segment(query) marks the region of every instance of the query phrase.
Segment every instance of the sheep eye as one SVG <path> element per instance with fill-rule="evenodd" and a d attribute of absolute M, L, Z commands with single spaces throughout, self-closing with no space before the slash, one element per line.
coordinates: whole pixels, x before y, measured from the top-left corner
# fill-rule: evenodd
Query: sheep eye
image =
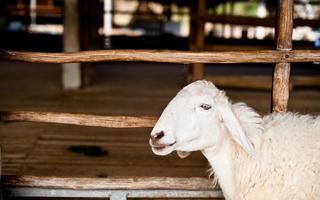
<path fill-rule="evenodd" d="M 199 106 L 204 110 L 208 110 L 211 109 L 211 106 L 207 104 L 203 104 Z"/>

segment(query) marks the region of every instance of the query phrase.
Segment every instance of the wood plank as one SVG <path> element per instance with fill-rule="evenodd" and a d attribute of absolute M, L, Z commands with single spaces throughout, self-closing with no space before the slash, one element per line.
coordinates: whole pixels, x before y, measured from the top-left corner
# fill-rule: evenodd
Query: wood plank
<path fill-rule="evenodd" d="M 0 52 L 0 59 L 40 63 L 63 63 L 86 62 L 117 61 L 135 62 L 139 61 L 148 62 L 179 63 L 189 64 L 202 63 L 265 63 L 294 62 L 320 62 L 320 50 L 303 50 L 281 51 L 274 50 L 238 51 L 203 52 L 175 51 L 147 50 L 105 50 L 85 51 L 65 53 L 52 53 L 30 52 L 24 52 L 4 50 Z"/>
<path fill-rule="evenodd" d="M 142 117 L 120 116 L 104 116 L 81 114 L 62 113 L 44 112 L 40 112 L 18 111 L 0 111 L 0 119 L 4 121 L 20 121 L 41 122 L 54 123 L 69 124 L 85 126 L 92 126 L 114 128 L 127 128 L 148 127 L 153 127 L 157 119 L 154 117 Z"/>
<path fill-rule="evenodd" d="M 52 188 L 75 189 L 180 189 L 203 190 L 209 190 L 213 189 L 211 181 L 205 178 L 200 178 L 196 177 L 190 178 L 180 178 L 158 177 L 147 177 L 143 178 L 139 177 L 115 178 L 78 178 L 48 177 L 26 176 L 4 176 L 3 184 L 6 186 L 38 187 L 43 188 Z"/>
<path fill-rule="evenodd" d="M 138 166 L 146 168 L 153 166 L 163 167 L 167 166 L 186 167 L 202 167 L 204 168 L 208 165 L 206 159 L 198 152 L 194 152 L 189 159 L 185 159 L 181 160 L 176 156 L 174 151 L 169 157 L 159 157 L 153 154 L 147 142 L 138 144 L 122 143 L 117 143 L 111 142 L 107 143 L 95 142 L 76 142 L 68 141 L 70 142 L 52 141 L 40 141 L 29 155 L 25 163 L 36 164 L 54 164 L 77 165 L 75 164 L 84 165 L 92 165 L 99 166 L 97 165 L 112 166 Z M 103 153 L 95 155 L 94 152 L 90 154 L 85 154 L 85 149 L 81 152 L 76 152 L 70 151 L 69 147 L 92 147 L 92 146 L 100 148 Z"/>
<path fill-rule="evenodd" d="M 120 176 L 172 176 L 176 177 L 207 176 L 208 163 L 200 152 L 195 152 L 187 159 L 181 160 L 174 152 L 171 156 L 159 157 L 153 154 L 148 143 L 149 134 L 146 133 L 142 135 L 112 133 L 113 136 L 118 135 L 118 141 L 116 137 L 110 137 L 107 131 L 104 136 L 93 132 L 85 135 L 83 131 L 82 137 L 78 137 L 78 131 L 72 133 L 62 128 L 60 132 L 52 131 L 56 134 L 43 135 L 29 154 L 18 174 L 70 176 L 77 177 L 107 176 L 109 177 Z M 92 156 L 70 151 L 69 148 L 76 146 L 93 146 L 101 148 L 101 152 L 107 153 L 99 156 Z M 137 138 L 135 142 L 132 138 Z M 96 137 L 98 134 L 100 137 Z"/>
<path fill-rule="evenodd" d="M 155 177 L 153 176 L 162 177 L 208 177 L 207 167 L 190 167 L 168 166 L 151 166 L 147 167 L 137 166 L 126 166 L 122 165 L 118 166 L 100 165 L 96 165 L 88 163 L 86 164 L 71 164 L 49 163 L 40 163 L 36 164 L 32 163 L 28 163 L 20 169 L 18 174 L 28 175 L 45 176 L 75 177 L 126 177 L 130 176 L 141 177 Z"/>
<path fill-rule="evenodd" d="M 293 0 L 278 0 L 277 18 L 276 35 L 276 49 L 282 51 L 287 51 L 292 49 L 293 20 Z M 272 110 L 276 112 L 286 112 L 287 110 L 289 98 L 289 86 L 290 70 L 291 66 L 289 62 L 284 61 L 276 64 L 274 72 L 273 82 L 272 99 Z"/>

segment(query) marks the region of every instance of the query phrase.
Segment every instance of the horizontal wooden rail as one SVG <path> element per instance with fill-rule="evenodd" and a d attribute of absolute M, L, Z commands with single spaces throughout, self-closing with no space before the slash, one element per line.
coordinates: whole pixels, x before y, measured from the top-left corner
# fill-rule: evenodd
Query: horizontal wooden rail
<path fill-rule="evenodd" d="M 213 15 L 207 15 L 204 17 L 205 21 L 217 23 L 226 24 L 240 25 L 255 26 L 275 27 L 276 21 L 274 18 L 260 18 L 254 17 L 234 16 Z M 302 26 L 306 26 L 315 28 L 319 27 L 319 19 L 312 20 L 306 19 L 295 19 L 293 23 L 294 27 Z"/>
<path fill-rule="evenodd" d="M 133 198 L 176 198 L 198 198 L 196 199 L 203 198 L 223 198 L 222 191 L 218 188 L 214 188 L 210 180 L 203 178 L 181 178 L 163 177 L 133 178 L 129 177 L 125 178 L 77 178 L 47 177 L 25 176 L 16 177 L 12 176 L 4 176 L 3 193 L 5 198 L 14 198 L 29 197 L 48 198 L 52 197 L 57 198 L 108 198 L 111 200 L 125 200 Z"/>
<path fill-rule="evenodd" d="M 0 121 L 20 121 L 39 122 L 56 123 L 77 125 L 86 126 L 104 127 L 111 128 L 128 128 L 149 127 L 153 127 L 157 119 L 158 118 L 152 117 L 147 117 L 143 116 L 139 117 L 125 116 L 105 116 L 82 114 L 61 113 L 47 112 L 40 112 L 18 111 L 0 111 Z"/>
<path fill-rule="evenodd" d="M 88 178 L 66 177 L 52 177 L 30 176 L 3 176 L 3 186 L 26 187 L 51 188 L 70 189 L 181 189 L 200 190 L 213 189 L 213 185 L 211 181 L 207 178 L 200 178 L 196 177 L 188 178 L 160 177 L 136 177 L 114 178 Z"/>
<path fill-rule="evenodd" d="M 320 62 L 320 50 L 297 50 L 287 51 L 271 50 L 249 51 L 232 51 L 210 52 L 169 51 L 147 50 L 107 50 L 85 51 L 69 53 L 51 53 L 29 52 L 9 51 L 3 49 L 0 53 L 0 59 L 6 60 L 42 63 L 63 63 L 86 62 L 117 61 L 134 61 L 153 62 L 176 63 L 192 64 L 197 63 L 275 63 L 288 62 L 286 63 L 295 62 L 311 62 L 315 61 Z"/>

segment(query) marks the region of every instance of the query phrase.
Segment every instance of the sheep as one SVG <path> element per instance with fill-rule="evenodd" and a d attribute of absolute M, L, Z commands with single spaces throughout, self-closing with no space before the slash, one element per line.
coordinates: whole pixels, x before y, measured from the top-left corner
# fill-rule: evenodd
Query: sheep
<path fill-rule="evenodd" d="M 187 156 L 193 151 L 201 151 L 208 161 L 226 199 L 231 200 L 285 200 L 320 199 L 320 117 L 287 112 L 288 113 L 273 113 L 262 117 L 244 103 L 230 103 L 224 91 L 219 90 L 209 81 L 196 81 L 183 88 L 170 102 L 164 110 L 151 132 L 150 144 L 154 153 L 163 156 L 175 151 L 183 158 Z"/>

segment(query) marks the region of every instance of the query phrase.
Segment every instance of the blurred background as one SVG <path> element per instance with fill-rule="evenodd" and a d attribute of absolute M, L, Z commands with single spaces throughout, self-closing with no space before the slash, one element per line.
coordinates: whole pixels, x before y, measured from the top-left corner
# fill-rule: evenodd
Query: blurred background
<path fill-rule="evenodd" d="M 275 49 L 274 33 L 277 0 L 216 0 L 212 1 L 192 0 L 12 0 L 0 0 L 0 49 L 47 52 L 54 52 L 107 49 L 162 49 L 200 51 L 261 50 Z M 195 65 L 156 63 L 107 62 L 79 64 L 42 64 L 0 61 L 0 110 L 50 111 L 107 115 L 158 116 L 167 104 L 181 88 L 193 80 L 206 79 L 213 81 L 218 87 L 225 90 L 233 102 L 244 101 L 263 115 L 270 112 L 272 79 L 274 64 L 217 64 Z M 197 152 L 186 160 L 178 160 L 177 156 L 159 157 L 153 155 L 148 145 L 148 141 L 150 129 L 110 129 L 54 124 L 20 122 L 22 123 L 0 123 L 0 140 L 2 148 L 3 174 L 14 174 L 101 177 L 130 176 L 168 176 L 189 177 L 193 176 L 206 177 L 208 168 L 206 160 Z M 290 89 L 289 111 L 314 114 L 320 114 L 320 63 L 292 63 Z M 294 0 L 294 11 L 293 49 L 320 49 L 320 0 Z"/>
<path fill-rule="evenodd" d="M 250 48 L 255 49 L 265 48 L 273 49 L 274 28 L 277 0 L 250 0 L 244 1 L 228 0 L 206 1 L 204 13 L 196 12 L 198 2 L 190 0 L 165 0 L 159 1 L 139 0 L 95 0 L 89 1 L 79 0 L 74 11 L 77 12 L 80 30 L 79 31 L 81 37 L 80 41 L 82 50 L 112 48 L 116 49 L 127 48 L 178 49 L 189 50 L 189 37 L 191 32 L 190 21 L 198 15 L 203 16 L 204 24 L 205 49 L 212 50 L 219 50 L 228 48 L 237 49 L 247 49 L 250 43 Z M 7 1 L 3 0 L 1 4 L 0 28 L 1 32 L 1 47 L 6 48 L 23 50 L 62 51 L 62 37 L 64 30 L 65 3 L 61 0 L 17 0 Z M 296 48 L 314 48 L 320 45 L 316 42 L 319 37 L 319 18 L 320 6 L 318 0 L 296 0 L 294 10 L 295 26 L 293 36 Z M 110 43 L 105 41 L 108 36 L 112 37 Z M 43 46 L 43 42 L 50 46 Z"/>

